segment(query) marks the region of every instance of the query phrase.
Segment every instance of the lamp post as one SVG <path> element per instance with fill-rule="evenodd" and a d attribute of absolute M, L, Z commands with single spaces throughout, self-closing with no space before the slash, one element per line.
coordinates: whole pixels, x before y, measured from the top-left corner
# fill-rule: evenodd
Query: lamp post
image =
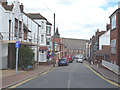
<path fill-rule="evenodd" d="M 55 12 L 54 15 L 54 32 L 53 36 L 54 34 L 53 46 L 53 53 L 54 55 L 53 58 L 54 56 L 53 61 L 53 67 L 55 67 Z"/>

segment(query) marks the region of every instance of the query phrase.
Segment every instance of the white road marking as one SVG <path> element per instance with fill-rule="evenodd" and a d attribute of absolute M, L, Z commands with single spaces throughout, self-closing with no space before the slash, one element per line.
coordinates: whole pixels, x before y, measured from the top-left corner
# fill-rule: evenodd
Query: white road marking
<path fill-rule="evenodd" d="M 71 70 L 68 78 L 68 82 L 67 86 L 68 90 L 69 90 L 70 86 L 70 82 L 71 74 Z"/>

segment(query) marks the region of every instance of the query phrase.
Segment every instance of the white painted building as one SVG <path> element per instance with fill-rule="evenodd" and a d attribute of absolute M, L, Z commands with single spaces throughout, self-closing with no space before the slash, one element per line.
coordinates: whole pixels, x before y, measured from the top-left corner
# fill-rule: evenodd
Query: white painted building
<path fill-rule="evenodd" d="M 107 31 L 102 35 L 99 37 L 99 50 L 102 50 L 102 45 L 110 45 L 110 30 Z"/>
<path fill-rule="evenodd" d="M 29 13 L 26 15 L 36 22 L 41 25 L 40 34 L 40 42 L 39 57 L 39 62 L 42 63 L 47 62 L 48 47 L 50 46 L 51 37 L 51 25 L 49 25 L 47 19 L 44 17 L 39 13 Z M 49 45 L 46 44 L 48 43 Z M 50 35 L 48 35 L 49 33 Z M 49 43 L 47 42 L 49 41 Z"/>
<path fill-rule="evenodd" d="M 7 14 L 7 11 L 3 8 L 1 4 L 0 5 L 0 30 L 2 38 L 1 41 L 3 40 L 7 40 L 7 37 L 9 36 L 6 36 L 8 32 L 6 32 L 10 29 L 8 29 L 9 23 L 9 11 Z M 0 43 L 0 48 L 1 46 L 0 51 L 0 55 L 1 53 L 0 59 L 0 63 L 2 63 L 2 66 L 0 66 L 0 69 L 6 69 L 7 67 L 7 63 L 8 63 L 7 59 L 8 53 L 8 44 L 4 43 L 5 44 Z M 4 51 L 4 52 L 1 51 L 5 50 Z M 9 39 L 9 38 L 8 37 L 8 39 Z"/>
<path fill-rule="evenodd" d="M 29 18 L 26 14 L 22 12 L 20 6 L 21 8 L 21 6 L 18 0 L 15 0 L 13 4 L 14 5 L 9 6 L 6 2 L 6 5 L 2 6 L 0 3 L 0 32 L 3 38 L 1 42 L 2 51 L 5 51 L 2 54 L 2 69 L 7 69 L 5 68 L 11 67 L 11 63 L 15 56 L 14 54 L 13 56 L 13 51 L 15 55 L 15 43 L 17 39 L 18 23 L 18 19 L 19 21 L 19 40 L 20 44 L 29 45 L 33 49 L 35 54 L 34 59 L 36 62 L 38 59 L 38 50 L 40 46 L 40 39 L 39 41 L 40 35 L 39 36 L 40 30 L 40 25 L 36 22 Z M 8 64 L 9 62 L 9 66 Z"/>

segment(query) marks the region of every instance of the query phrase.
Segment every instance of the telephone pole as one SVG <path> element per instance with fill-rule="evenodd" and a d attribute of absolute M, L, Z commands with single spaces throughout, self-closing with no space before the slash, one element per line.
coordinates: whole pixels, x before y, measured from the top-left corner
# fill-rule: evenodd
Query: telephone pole
<path fill-rule="evenodd" d="M 53 36 L 54 34 L 53 46 L 53 55 L 54 53 L 53 60 L 53 67 L 55 67 L 55 12 L 54 15 L 54 32 Z"/>

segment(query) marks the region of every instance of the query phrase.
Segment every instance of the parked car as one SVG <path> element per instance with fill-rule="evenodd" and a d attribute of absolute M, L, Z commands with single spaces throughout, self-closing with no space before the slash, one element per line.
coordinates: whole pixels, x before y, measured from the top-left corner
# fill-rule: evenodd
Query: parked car
<path fill-rule="evenodd" d="M 58 60 L 58 66 L 63 65 L 64 65 L 68 66 L 69 64 L 69 60 L 66 58 L 62 58 Z"/>
<path fill-rule="evenodd" d="M 81 63 L 83 63 L 83 59 L 82 58 L 78 58 L 76 62 Z"/>
<path fill-rule="evenodd" d="M 67 55 L 64 57 L 68 58 L 69 62 L 72 63 L 73 59 L 72 55 Z"/>

